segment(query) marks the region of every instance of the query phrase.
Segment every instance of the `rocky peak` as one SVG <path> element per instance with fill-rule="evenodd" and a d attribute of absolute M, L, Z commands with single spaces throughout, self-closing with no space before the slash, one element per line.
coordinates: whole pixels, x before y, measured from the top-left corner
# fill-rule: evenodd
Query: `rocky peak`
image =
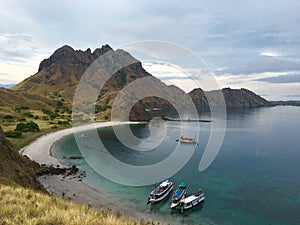
<path fill-rule="evenodd" d="M 44 69 L 50 68 L 49 67 L 53 64 L 67 64 L 78 65 L 89 66 L 93 61 L 106 52 L 113 49 L 108 45 L 104 45 L 100 48 L 94 49 L 96 50 L 92 53 L 90 48 L 89 48 L 85 51 L 79 50 L 75 50 L 71 47 L 67 45 L 65 45 L 55 51 L 48 59 L 45 59 L 40 63 L 38 71 L 39 72 Z"/>
<path fill-rule="evenodd" d="M 107 52 L 111 50 L 113 50 L 107 43 L 106 45 L 102 45 L 102 47 L 100 48 L 96 48 L 94 52 L 92 54 L 94 58 L 95 59 Z"/>

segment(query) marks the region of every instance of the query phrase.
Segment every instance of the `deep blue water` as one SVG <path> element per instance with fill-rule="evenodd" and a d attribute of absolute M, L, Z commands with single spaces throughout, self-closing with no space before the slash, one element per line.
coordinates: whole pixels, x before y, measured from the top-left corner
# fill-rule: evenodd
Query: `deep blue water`
<path fill-rule="evenodd" d="M 172 224 L 227 224 L 233 225 L 237 224 L 254 225 L 258 224 L 287 225 L 293 225 L 300 224 L 300 117 L 300 107 L 291 107 L 281 107 L 263 108 L 242 112 L 228 113 L 227 126 L 224 140 L 219 153 L 208 169 L 202 172 L 198 172 L 198 166 L 210 134 L 211 123 L 201 123 L 199 144 L 189 162 L 178 172 L 170 178 L 176 186 L 182 181 L 187 183 L 189 193 L 195 192 L 200 187 L 204 190 L 206 197 L 205 203 L 182 214 L 170 209 L 170 198 L 152 206 L 146 205 L 147 195 L 154 186 L 133 187 L 116 184 L 102 177 L 89 167 L 84 160 L 74 161 L 81 169 L 87 172 L 86 182 L 100 189 L 117 196 L 121 200 L 135 209 L 162 219 Z M 137 165 L 147 165 L 160 161 L 172 153 L 172 149 L 178 144 L 183 151 L 189 151 L 193 146 L 181 144 L 175 141 L 178 137 L 179 126 L 177 122 L 164 122 L 169 131 L 165 141 L 153 151 L 143 152 L 136 152 L 122 145 L 115 136 L 112 128 L 104 128 L 99 130 L 99 135 L 112 155 L 125 162 Z M 67 163 L 69 162 L 62 158 L 80 154 L 73 134 L 57 142 L 53 149 L 54 155 Z M 132 125 L 132 131 L 139 137 L 146 137 L 150 134 L 146 125 Z M 184 127 L 191 131 L 189 135 L 194 134 L 194 129 L 198 129 L 199 123 L 185 123 Z M 87 130 L 85 140 L 91 142 L 98 137 L 90 136 Z"/>

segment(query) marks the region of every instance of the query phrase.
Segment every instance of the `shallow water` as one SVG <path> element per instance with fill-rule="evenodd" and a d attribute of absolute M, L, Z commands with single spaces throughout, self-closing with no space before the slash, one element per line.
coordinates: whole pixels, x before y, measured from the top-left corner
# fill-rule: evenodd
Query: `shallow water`
<path fill-rule="evenodd" d="M 203 172 L 198 172 L 198 166 L 209 137 L 211 124 L 207 123 L 200 123 L 200 137 L 199 142 L 192 157 L 184 167 L 170 178 L 176 186 L 182 181 L 187 182 L 189 194 L 197 191 L 200 186 L 204 190 L 206 197 L 205 203 L 182 214 L 170 209 L 171 197 L 157 204 L 146 206 L 147 194 L 153 189 L 152 185 L 137 187 L 120 185 L 110 181 L 97 174 L 84 160 L 71 161 L 62 158 L 80 154 L 74 136 L 70 135 L 57 142 L 53 148 L 53 154 L 66 163 L 74 163 L 87 173 L 86 182 L 98 188 L 114 195 L 134 209 L 165 220 L 172 224 L 244 224 L 248 225 L 261 224 L 284 225 L 291 224 L 300 224 L 299 208 L 300 204 L 300 107 L 288 107 L 263 108 L 242 112 L 228 113 L 226 133 L 220 152 L 208 169 Z M 173 149 L 178 145 L 183 152 L 191 151 L 192 145 L 184 145 L 175 141 L 179 136 L 180 127 L 178 122 L 163 122 L 165 123 L 156 125 L 158 130 L 167 128 L 168 132 L 161 145 L 151 151 L 142 152 L 132 150 L 121 144 L 115 136 L 112 128 L 103 128 L 99 130 L 99 135 L 105 146 L 113 156 L 124 162 L 135 165 L 149 165 L 158 162 L 171 154 Z M 131 129 L 136 136 L 143 138 L 149 136 L 149 128 L 144 125 L 132 125 Z M 199 127 L 199 123 L 184 123 L 185 135 L 193 136 Z M 87 143 L 89 149 L 99 137 L 88 131 L 82 137 L 82 141 Z M 100 164 L 104 159 L 94 158 L 92 151 L 89 156 Z M 114 174 L 114 168 L 110 168 Z"/>

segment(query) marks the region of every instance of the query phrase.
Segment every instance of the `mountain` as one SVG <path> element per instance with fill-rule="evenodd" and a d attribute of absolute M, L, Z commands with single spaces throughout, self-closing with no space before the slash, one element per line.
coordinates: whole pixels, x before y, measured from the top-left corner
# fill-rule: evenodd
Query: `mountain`
<path fill-rule="evenodd" d="M 40 168 L 38 164 L 32 161 L 28 158 L 21 155 L 17 151 L 12 150 L 5 138 L 3 130 L 0 125 L 0 183 L 11 184 L 15 183 L 20 185 L 24 187 L 28 187 L 39 190 L 45 190 L 36 179 L 35 172 Z"/>
<path fill-rule="evenodd" d="M 286 101 L 272 101 L 269 103 L 273 106 L 279 106 L 277 105 L 286 106 L 300 106 L 300 101 L 294 100 L 290 100 Z"/>
<path fill-rule="evenodd" d="M 99 49 L 97 49 L 92 53 L 90 49 L 88 49 L 85 51 L 79 50 L 75 50 L 69 46 L 65 45 L 54 52 L 49 58 L 42 61 L 39 66 L 38 72 L 10 89 L 14 90 L 25 91 L 31 94 L 49 97 L 55 93 L 57 93 L 70 102 L 72 99 L 76 88 L 79 81 L 86 70 L 94 60 L 107 51 L 111 50 L 110 46 L 106 45 Z"/>
<path fill-rule="evenodd" d="M 42 61 L 39 66 L 38 72 L 12 88 L 11 90 L 25 92 L 32 95 L 44 97 L 50 99 L 54 96 L 58 96 L 63 99 L 66 106 L 71 107 L 75 91 L 79 82 L 83 75 L 96 59 L 103 55 L 102 63 L 107 71 L 114 71 L 114 73 L 101 89 L 96 104 L 96 120 L 106 120 L 110 118 L 112 106 L 116 97 L 123 100 L 118 102 L 120 109 L 128 107 L 128 99 L 137 101 L 131 110 L 129 118 L 132 120 L 147 120 L 151 119 L 151 114 L 144 109 L 159 108 L 168 109 L 172 108 L 171 104 L 164 99 L 164 97 L 169 97 L 174 99 L 182 105 L 187 104 L 188 100 L 182 90 L 174 86 L 168 86 L 144 70 L 141 63 L 127 52 L 120 50 L 113 50 L 109 45 L 105 45 L 92 51 L 88 49 L 84 51 L 80 50 L 74 50 L 72 47 L 65 45 L 54 52 L 49 58 Z M 227 108 L 249 108 L 253 107 L 270 106 L 269 102 L 249 90 L 243 89 L 238 90 L 234 89 L 226 88 L 222 90 Z M 197 106 L 199 110 L 208 109 L 207 99 L 202 89 L 196 89 L 188 93 Z M 91 82 L 85 87 L 86 95 L 90 95 L 100 89 L 99 85 L 102 81 L 100 77 L 93 81 L 94 77 L 90 77 Z M 131 95 L 129 93 L 119 93 L 123 88 L 129 86 L 132 81 L 144 80 L 140 78 L 151 78 L 151 82 L 132 86 Z M 162 98 L 154 97 L 147 97 L 141 100 L 139 97 L 135 98 L 131 96 L 147 96 L 146 93 L 150 95 L 158 93 L 162 94 Z M 206 91 L 206 95 L 214 96 L 217 91 Z M 128 66 L 120 67 L 120 66 L 128 63 Z M 116 68 L 121 68 L 118 70 L 113 70 Z M 218 104 L 216 102 L 211 104 Z"/>
<path fill-rule="evenodd" d="M 260 96 L 249 90 L 243 88 L 239 89 L 238 89 L 225 88 L 221 90 L 224 97 L 225 103 L 227 109 L 240 108 L 249 108 L 264 107 L 271 106 L 270 102 Z M 193 90 L 189 93 L 188 93 L 193 100 L 198 109 L 205 110 L 209 108 L 208 102 L 206 96 L 212 96 L 216 95 L 217 91 L 215 90 L 210 91 L 206 91 L 206 92 L 199 88 Z M 217 102 L 210 102 L 210 104 L 217 104 Z"/>
<path fill-rule="evenodd" d="M 79 82 L 83 75 L 91 65 L 98 57 L 103 56 L 103 64 L 105 64 L 107 70 L 112 70 L 120 65 L 128 65 L 118 70 L 110 77 L 102 88 L 97 100 L 96 117 L 99 120 L 106 120 L 110 118 L 111 108 L 115 98 L 123 88 L 127 86 L 132 82 L 142 78 L 152 78 L 146 82 L 140 90 L 137 86 L 133 86 L 136 97 L 138 94 L 145 95 L 149 82 L 153 86 L 158 87 L 155 93 L 160 92 L 170 96 L 173 95 L 180 100 L 185 93 L 178 88 L 170 87 L 144 70 L 141 63 L 127 52 L 120 50 L 114 51 L 109 45 L 105 45 L 92 52 L 89 48 L 85 51 L 79 50 L 74 50 L 72 47 L 65 45 L 54 52 L 49 58 L 42 61 L 39 66 L 38 72 L 12 88 L 13 91 L 19 91 L 26 92 L 32 95 L 40 96 L 50 98 L 54 96 L 59 96 L 64 99 L 64 103 L 70 107 L 72 103 L 75 91 Z M 171 107 L 169 103 L 161 98 L 148 97 L 142 100 L 138 99 L 130 114 L 130 120 L 149 120 L 152 116 L 145 110 L 145 106 L 158 107 Z M 93 82 L 86 86 L 86 94 L 91 95 L 93 89 L 101 89 L 97 86 L 101 81 L 99 82 Z M 125 96 L 123 96 L 124 101 L 121 101 L 119 105 L 121 107 L 126 101 Z M 154 92 L 148 88 L 148 92 L 150 96 L 154 94 Z M 181 102 L 185 101 L 183 98 Z"/>

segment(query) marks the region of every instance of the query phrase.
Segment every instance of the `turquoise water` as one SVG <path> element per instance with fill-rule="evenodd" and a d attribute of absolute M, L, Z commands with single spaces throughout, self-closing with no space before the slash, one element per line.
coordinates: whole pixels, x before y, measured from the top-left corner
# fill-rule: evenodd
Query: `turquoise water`
<path fill-rule="evenodd" d="M 254 225 L 258 224 L 287 225 L 293 225 L 300 224 L 300 128 L 300 107 L 288 107 L 262 108 L 244 112 L 236 112 L 228 114 L 226 134 L 220 152 L 209 168 L 203 172 L 198 172 L 198 166 L 209 137 L 211 123 L 200 123 L 200 141 L 190 161 L 178 172 L 170 178 L 176 186 L 182 181 L 187 182 L 189 194 L 195 192 L 200 187 L 204 190 L 206 197 L 205 203 L 181 214 L 176 211 L 171 211 L 170 206 L 171 198 L 151 206 L 146 204 L 148 194 L 154 186 L 132 187 L 121 185 L 111 182 L 97 174 L 94 170 L 90 168 L 84 160 L 74 161 L 81 169 L 86 171 L 87 175 L 86 182 L 119 197 L 121 201 L 129 205 L 134 209 L 167 221 L 171 224 L 228 224 L 233 225 L 237 224 Z M 180 144 L 175 141 L 178 137 L 180 128 L 177 122 L 165 122 L 164 126 L 168 128 L 168 133 L 165 141 L 153 151 L 143 152 L 134 151 L 122 145 L 115 136 L 112 128 L 104 128 L 99 130 L 99 134 L 109 152 L 121 161 L 136 165 L 147 165 L 160 161 L 170 154 L 175 146 L 179 144 L 182 151 L 190 151 L 191 145 Z M 54 155 L 66 163 L 70 163 L 65 157 L 80 154 L 73 135 L 70 135 L 57 142 L 53 149 Z M 137 137 L 146 137 L 150 134 L 146 125 L 132 125 L 131 128 Z M 185 125 L 191 136 L 199 124 L 191 123 Z M 99 137 L 92 136 L 87 130 L 84 140 L 90 142 Z"/>

